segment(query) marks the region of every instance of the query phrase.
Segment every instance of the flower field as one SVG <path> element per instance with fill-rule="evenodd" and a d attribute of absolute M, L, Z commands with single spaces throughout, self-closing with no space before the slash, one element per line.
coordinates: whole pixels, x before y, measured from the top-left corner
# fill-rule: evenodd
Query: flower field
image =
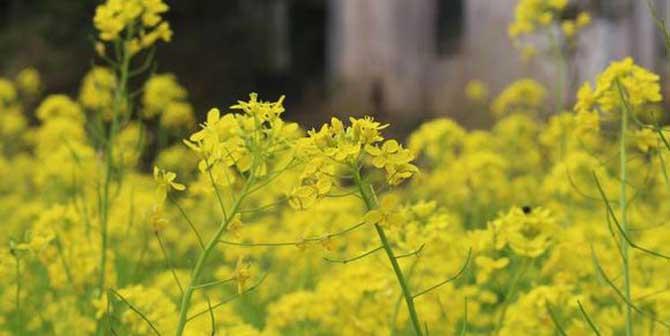
<path fill-rule="evenodd" d="M 424 122 L 405 138 L 388 137 L 386 121 L 367 117 L 336 118 L 311 130 L 284 118 L 284 97 L 266 97 L 255 93 L 209 111 L 194 111 L 184 86 L 170 73 L 154 70 L 154 50 L 173 39 L 163 0 L 106 0 L 94 12 L 96 63 L 82 79 L 78 95 L 44 94 L 39 73 L 32 67 L 0 80 L 0 335 L 421 335 L 668 335 L 670 326 L 670 202 L 670 132 L 664 125 L 660 77 L 628 57 L 613 62 L 594 79 L 578 85 L 576 96 L 559 85 L 556 93 L 531 78 L 518 79 L 489 100 L 485 82 L 473 81 L 463 90 L 477 107 L 489 110 L 497 122 L 488 130 L 468 130 L 446 116 Z M 566 0 L 520 0 L 508 34 L 524 57 L 546 57 L 560 68 L 569 62 L 575 36 L 592 21 L 587 12 L 562 20 Z M 553 41 L 545 51 L 535 42 L 549 35 Z"/>

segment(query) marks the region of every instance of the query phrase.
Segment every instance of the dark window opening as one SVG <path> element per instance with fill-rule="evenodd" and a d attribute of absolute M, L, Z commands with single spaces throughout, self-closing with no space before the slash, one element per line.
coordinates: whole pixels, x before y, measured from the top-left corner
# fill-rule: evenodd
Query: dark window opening
<path fill-rule="evenodd" d="M 266 6 L 264 46 L 263 66 L 257 71 L 256 78 L 257 87 L 275 95 L 286 94 L 287 105 L 292 105 L 297 102 L 304 102 L 312 100 L 318 101 L 323 97 L 325 85 L 326 63 L 326 46 L 328 17 L 326 0 L 303 0 L 299 1 L 281 0 L 277 0 L 269 2 L 263 2 Z"/>
<path fill-rule="evenodd" d="M 464 29 L 464 0 L 437 0 L 437 18 L 436 23 L 437 27 L 436 32 L 436 47 L 439 55 L 449 55 L 457 52 L 460 46 L 461 39 Z"/>
<path fill-rule="evenodd" d="M 328 19 L 327 12 L 327 4 L 325 0 L 292 1 L 289 12 L 290 60 L 290 71 L 293 83 L 299 94 L 316 89 L 320 91 L 324 80 L 326 67 L 326 39 Z"/>

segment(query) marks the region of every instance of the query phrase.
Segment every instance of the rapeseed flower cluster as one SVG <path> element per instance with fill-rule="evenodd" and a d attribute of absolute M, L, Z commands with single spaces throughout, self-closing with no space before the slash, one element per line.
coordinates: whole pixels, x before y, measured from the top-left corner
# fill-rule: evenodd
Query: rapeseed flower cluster
<path fill-rule="evenodd" d="M 19 99 L 19 93 L 17 89 L 17 84 L 8 79 L 0 77 L 0 109 L 3 111 L 0 114 L 0 135 L 6 138 L 14 138 L 21 137 L 21 135 L 27 126 L 28 121 L 23 112 L 23 108 L 20 100 Z"/>
<path fill-rule="evenodd" d="M 513 113 L 523 113 L 532 115 L 542 110 L 545 105 L 548 94 L 546 89 L 538 82 L 532 79 L 521 79 L 507 86 L 504 91 L 497 96 L 493 102 L 491 109 L 496 116 L 500 117 L 506 114 Z"/>
<path fill-rule="evenodd" d="M 16 85 L 20 92 L 28 99 L 38 95 L 42 88 L 42 85 L 40 75 L 38 71 L 34 68 L 30 67 L 22 70 L 16 75 Z"/>
<path fill-rule="evenodd" d="M 0 218 L 4 219 L 0 234 L 0 335 L 297 335 L 444 335 L 453 333 L 511 335 L 618 335 L 632 329 L 638 336 L 666 333 L 669 314 L 667 248 L 669 206 L 661 201 L 669 196 L 667 130 L 645 115 L 661 101 L 658 76 L 626 59 L 612 63 L 594 82 L 579 91 L 574 111 L 553 111 L 546 105 L 550 94 L 539 82 L 524 78 L 501 91 L 489 107 L 497 122 L 488 130 L 469 130 L 445 117 L 424 122 L 403 141 L 385 137 L 386 124 L 370 117 L 336 119 L 309 131 L 284 119 L 284 96 L 265 101 L 255 92 L 226 108 L 212 108 L 194 131 L 189 125 L 195 118 L 186 90 L 173 75 L 160 74 L 130 83 L 119 63 L 94 67 L 84 78 L 76 99 L 64 94 L 40 95 L 44 92 L 34 68 L 0 82 Z M 155 32 L 167 8 L 161 1 L 109 1 L 98 7 L 96 24 L 104 41 L 123 39 L 126 31 Z M 568 4 L 564 1 L 523 1 L 526 11 L 541 9 L 557 15 Z M 471 83 L 470 96 L 481 104 L 489 95 L 482 83 Z M 128 96 L 128 85 L 144 89 L 136 107 Z"/>
<path fill-rule="evenodd" d="M 591 21 L 590 15 L 586 12 L 581 12 L 573 19 L 564 19 L 563 14 L 569 6 L 569 0 L 520 0 L 515 9 L 515 20 L 508 26 L 508 33 L 511 38 L 516 39 L 524 35 L 531 34 L 541 30 L 549 29 L 553 26 L 558 25 L 563 34 L 568 38 L 572 38 L 581 29 L 588 25 Z"/>
<path fill-rule="evenodd" d="M 641 113 L 641 109 L 647 105 L 659 103 L 662 99 L 659 81 L 659 76 L 635 64 L 632 58 L 626 58 L 619 61 L 612 62 L 609 67 L 598 76 L 595 81 L 595 87 L 588 82 L 583 84 L 578 93 L 578 99 L 574 109 L 579 113 L 593 113 L 599 111 L 603 113 L 616 113 L 618 109 L 622 108 L 623 98 L 634 112 Z"/>
<path fill-rule="evenodd" d="M 124 45 L 130 54 L 133 54 L 150 47 L 160 40 L 168 42 L 172 39 L 172 33 L 169 23 L 162 18 L 163 13 L 167 12 L 170 7 L 161 0 L 107 0 L 105 3 L 97 7 L 93 21 L 96 28 L 99 32 L 99 39 L 104 42 L 111 42 L 119 39 L 124 41 Z"/>
<path fill-rule="evenodd" d="M 515 47 L 519 49 L 524 60 L 528 61 L 539 55 L 549 55 L 558 63 L 560 72 L 566 71 L 565 58 L 574 54 L 577 46 L 576 39 L 577 34 L 588 26 L 591 22 L 591 15 L 585 11 L 580 11 L 568 0 L 520 0 L 515 8 L 514 19 L 508 26 L 508 34 Z M 571 17 L 575 10 L 576 14 Z M 560 82 L 566 81 L 562 78 Z M 566 74 L 561 73 L 560 77 Z M 559 86 L 565 83 L 558 83 Z"/>
<path fill-rule="evenodd" d="M 111 120 L 113 113 L 113 104 L 114 96 L 117 84 L 117 78 L 111 69 L 105 67 L 97 66 L 91 69 L 83 78 L 80 90 L 79 101 L 83 107 L 94 112 L 102 115 L 105 120 Z"/>

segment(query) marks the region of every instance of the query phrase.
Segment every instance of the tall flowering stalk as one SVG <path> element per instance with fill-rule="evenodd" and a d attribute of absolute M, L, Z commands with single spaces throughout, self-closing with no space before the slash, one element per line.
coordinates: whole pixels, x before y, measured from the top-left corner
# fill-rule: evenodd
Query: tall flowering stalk
<path fill-rule="evenodd" d="M 96 44 L 96 50 L 98 54 L 113 70 L 116 79 L 111 80 L 113 96 L 110 114 L 97 117 L 107 122 L 105 135 L 102 142 L 104 155 L 104 174 L 100 194 L 99 218 L 100 222 L 100 255 L 98 288 L 100 297 L 106 294 L 106 273 L 108 265 L 109 225 L 109 215 L 112 192 L 111 188 L 114 177 L 118 178 L 119 166 L 115 160 L 116 156 L 114 146 L 117 134 L 132 113 L 128 88 L 131 73 L 141 72 L 142 69 L 131 69 L 133 59 L 140 51 L 150 48 L 159 40 L 170 41 L 172 34 L 168 23 L 160 16 L 168 10 L 168 6 L 161 1 L 143 0 L 124 1 L 120 0 L 109 0 L 97 7 L 93 21 L 96 28 L 99 32 L 99 40 Z M 107 51 L 108 47 L 112 49 L 111 56 Z"/>
<path fill-rule="evenodd" d="M 629 124 L 629 120 L 639 114 L 650 104 L 659 103 L 662 99 L 660 92 L 659 77 L 645 69 L 634 64 L 632 58 L 627 58 L 621 61 L 614 62 L 602 73 L 597 77 L 595 90 L 587 81 L 578 92 L 578 101 L 574 109 L 583 120 L 597 120 L 590 124 L 593 130 L 597 130 L 599 119 L 619 119 L 619 180 L 620 184 L 619 199 L 619 212 L 618 221 L 610 208 L 609 202 L 596 177 L 596 181 L 608 209 L 608 215 L 612 216 L 619 227 L 619 244 L 623 281 L 623 297 L 626 304 L 626 320 L 625 327 L 626 335 L 633 335 L 633 311 L 636 310 L 631 293 L 631 280 L 629 251 L 631 247 L 639 247 L 633 244 L 630 238 L 630 230 L 628 210 L 629 202 L 626 191 L 629 187 L 628 174 L 628 134 L 632 131 Z"/>
<path fill-rule="evenodd" d="M 567 17 L 569 10 L 569 0 L 520 0 L 515 8 L 514 20 L 508 25 L 508 34 L 516 48 L 520 49 L 525 60 L 529 60 L 539 53 L 546 55 L 556 63 L 556 76 L 558 80 L 556 87 L 556 112 L 562 112 L 565 102 L 566 92 L 570 89 L 568 57 L 574 54 L 577 45 L 576 40 L 576 35 L 591 23 L 591 17 L 589 13 L 584 11 L 580 12 L 573 18 Z M 528 38 L 537 35 L 543 35 L 548 41 L 548 49 L 538 51 L 532 38 Z"/>
<path fill-rule="evenodd" d="M 377 220 L 380 209 L 375 192 L 371 185 L 362 179 L 358 167 L 354 171 L 354 180 L 359 189 L 361 196 L 365 203 L 366 207 L 373 215 L 367 217 L 374 217 L 373 221 L 377 221 L 373 224 L 383 248 L 388 258 L 401 290 L 402 296 L 405 302 L 406 306 L 414 332 L 418 336 L 423 335 L 421 324 L 414 302 L 414 295 L 410 287 L 409 280 L 404 273 L 399 263 L 390 241 L 388 239 L 384 229 L 380 224 L 381 218 Z"/>
<path fill-rule="evenodd" d="M 209 182 L 220 208 L 221 216 L 217 229 L 206 241 L 192 269 L 190 282 L 184 290 L 181 300 L 176 331 L 177 336 L 182 335 L 189 320 L 188 312 L 194 292 L 206 286 L 202 280 L 207 270 L 207 263 L 224 236 L 237 228 L 245 201 L 253 194 L 260 191 L 287 170 L 293 166 L 293 160 L 289 159 L 296 133 L 295 124 L 285 123 L 280 117 L 283 109 L 283 97 L 275 102 L 265 102 L 258 100 L 257 94 L 251 94 L 249 101 L 241 101 L 230 108 L 242 113 L 229 113 L 222 116 L 218 109 L 213 109 L 208 112 L 206 122 L 201 125 L 201 130 L 193 134 L 184 143 L 200 157 L 199 168 L 200 172 Z M 238 294 L 243 294 L 246 282 L 250 276 L 246 264 L 240 258 L 234 277 L 238 284 Z M 220 190 L 220 186 L 225 186 L 225 190 Z"/>

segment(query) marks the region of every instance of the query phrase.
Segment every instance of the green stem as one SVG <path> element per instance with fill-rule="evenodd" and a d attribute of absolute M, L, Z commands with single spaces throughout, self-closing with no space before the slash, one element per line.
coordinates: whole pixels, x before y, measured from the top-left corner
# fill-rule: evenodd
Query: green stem
<path fill-rule="evenodd" d="M 227 230 L 228 226 L 240 209 L 241 204 L 248 192 L 254 178 L 253 172 L 248 179 L 240 195 L 234 202 L 228 216 L 226 216 L 216 232 L 208 242 L 203 250 L 200 254 L 192 271 L 189 285 L 184 291 L 181 302 L 176 335 L 180 336 L 183 334 L 187 321 L 188 323 L 187 315 L 193 293 L 197 289 L 201 287 L 200 280 L 207 260 L 219 241 L 224 232 Z M 252 170 L 255 171 L 255 164 Z"/>
<path fill-rule="evenodd" d="M 507 310 L 512 301 L 517 289 L 517 286 L 523 275 L 524 275 L 531 263 L 531 258 L 523 258 L 521 264 L 520 268 L 515 272 L 514 277 L 508 287 L 505 293 L 503 305 L 501 309 L 499 317 L 493 335 L 498 335 L 504 323 Z"/>
<path fill-rule="evenodd" d="M 397 299 L 395 304 L 394 309 L 391 320 L 391 335 L 389 336 L 395 336 L 397 333 L 396 326 L 397 318 L 399 313 L 400 305 L 403 299 L 403 295 L 400 295 Z M 417 264 L 418 266 L 419 256 L 418 256 L 414 260 L 411 265 L 407 276 L 408 280 L 411 279 L 414 274 Z"/>
<path fill-rule="evenodd" d="M 193 270 L 189 286 L 185 290 L 181 302 L 176 335 L 181 336 L 183 333 L 187 321 L 187 314 L 193 292 L 198 286 L 206 261 L 217 244 L 219 239 L 226 230 L 228 224 L 232 218 L 231 216 L 221 225 L 213 237 L 207 244 L 202 252 L 199 256 L 195 266 Z"/>
<path fill-rule="evenodd" d="M 414 303 L 414 299 L 407 280 L 397 260 L 384 230 L 379 224 L 374 224 L 383 248 L 390 262 L 399 284 L 401 288 L 402 294 L 406 303 L 409 315 L 414 331 L 417 336 L 423 336 L 421 325 Z M 361 177 L 359 167 L 354 167 L 354 180 L 359 190 L 368 210 L 376 209 L 378 206 L 376 196 L 372 187 L 368 182 L 364 181 Z"/>
<path fill-rule="evenodd" d="M 106 153 L 105 157 L 106 161 L 105 174 L 102 197 L 101 214 L 100 218 L 101 222 L 100 230 L 101 240 L 101 248 L 99 284 L 99 295 L 103 295 L 105 284 L 105 273 L 107 261 L 108 235 L 108 229 L 110 194 L 110 189 L 114 167 L 113 146 L 114 139 L 119 127 L 119 118 L 123 108 L 127 108 L 126 103 L 126 95 L 128 78 L 128 74 L 130 63 L 130 55 L 124 52 L 122 61 L 119 70 L 119 82 L 115 92 L 112 121 L 106 141 Z"/>
<path fill-rule="evenodd" d="M 18 335 L 23 335 L 23 325 L 21 311 L 20 297 L 21 293 L 21 277 L 20 258 L 17 256 L 15 256 L 16 262 L 16 315 L 17 321 Z"/>
<path fill-rule="evenodd" d="M 163 255 L 165 259 L 166 265 L 170 270 L 175 281 L 180 291 L 180 294 L 183 295 L 184 293 L 183 286 L 182 286 L 178 276 L 177 275 L 175 268 L 170 260 L 169 256 L 165 247 L 160 237 L 160 234 L 158 230 L 154 230 L 155 237 L 156 237 Z"/>
<path fill-rule="evenodd" d="M 627 300 L 631 302 L 630 280 L 629 269 L 629 262 L 628 251 L 629 243 L 625 238 L 628 234 L 627 207 L 627 199 L 626 195 L 627 181 L 627 167 L 626 134 L 628 126 L 628 110 L 625 105 L 621 110 L 620 155 L 620 209 L 621 227 L 623 231 L 620 241 L 622 260 L 624 288 L 624 294 Z M 633 336 L 632 308 L 627 305 L 626 312 L 626 336 Z"/>

